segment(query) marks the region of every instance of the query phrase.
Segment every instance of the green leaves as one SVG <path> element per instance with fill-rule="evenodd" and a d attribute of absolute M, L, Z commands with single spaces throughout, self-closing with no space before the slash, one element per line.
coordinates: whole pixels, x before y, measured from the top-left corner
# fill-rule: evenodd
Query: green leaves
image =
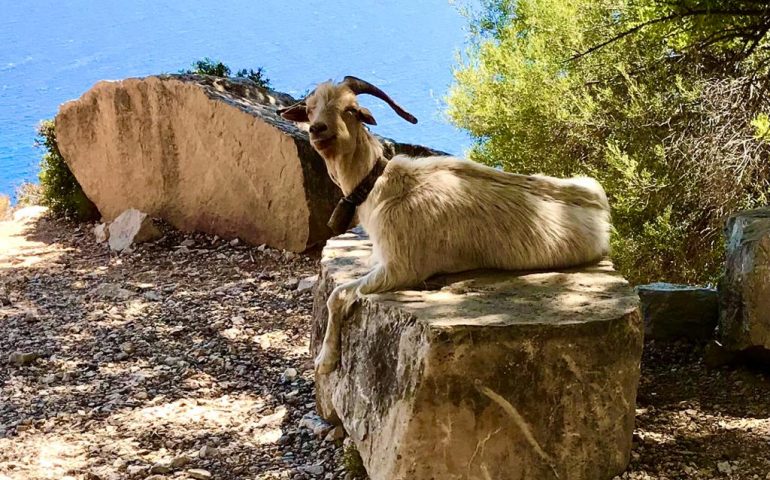
<path fill-rule="evenodd" d="M 748 58 L 742 50 L 748 45 L 742 36 L 717 37 L 731 28 L 744 34 L 761 23 L 757 16 L 747 13 L 749 3 L 736 0 L 487 0 L 482 11 L 471 15 L 471 45 L 454 72 L 456 82 L 448 96 L 449 116 L 455 124 L 468 130 L 477 142 L 471 152 L 472 159 L 519 173 L 543 173 L 557 176 L 592 175 L 606 187 L 613 210 L 614 233 L 614 260 L 632 282 L 658 281 L 711 282 L 720 274 L 722 218 L 738 209 L 755 206 L 770 196 L 770 141 L 770 106 L 764 92 L 770 89 L 751 86 L 760 77 L 744 75 L 747 71 L 761 72 L 762 54 L 770 65 L 770 50 L 758 49 Z"/>
<path fill-rule="evenodd" d="M 41 203 L 49 208 L 53 215 L 63 217 L 68 217 L 83 221 L 98 218 L 98 212 L 95 206 L 86 196 L 77 180 L 70 170 L 60 152 L 56 141 L 55 126 L 53 120 L 45 120 L 39 125 L 36 145 L 45 149 L 40 166 L 39 178 L 41 186 Z"/>

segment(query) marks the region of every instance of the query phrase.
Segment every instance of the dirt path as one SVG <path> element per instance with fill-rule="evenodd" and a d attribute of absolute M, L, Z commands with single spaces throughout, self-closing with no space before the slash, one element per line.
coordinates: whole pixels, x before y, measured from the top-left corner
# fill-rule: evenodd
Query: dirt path
<path fill-rule="evenodd" d="M 170 478 L 257 479 L 345 478 L 339 442 L 325 441 L 299 425 L 303 416 L 314 412 L 312 375 L 307 350 L 312 299 L 310 293 L 297 291 L 297 280 L 317 272 L 317 257 L 284 255 L 280 252 L 237 245 L 203 236 L 187 237 L 171 232 L 156 244 L 143 246 L 133 253 L 117 258 L 95 242 L 88 228 L 34 217 L 25 222 L 0 222 L 0 479 L 160 479 Z M 700 346 L 647 344 L 645 353 L 631 466 L 621 479 L 770 479 L 770 381 L 767 374 L 741 368 L 706 369 L 702 364 Z"/>
<path fill-rule="evenodd" d="M 0 479 L 209 478 L 344 478 L 339 462 L 342 449 L 299 427 L 302 416 L 314 411 L 312 371 L 308 370 L 308 328 L 311 307 L 310 292 L 297 292 L 297 280 L 316 273 L 317 258 L 286 255 L 274 250 L 238 246 L 201 236 L 190 239 L 172 233 L 154 245 L 143 246 L 132 254 L 116 257 L 103 246 L 96 245 L 89 230 L 53 221 L 32 219 L 27 222 L 0 222 Z M 33 354 L 35 361 L 18 354 Z"/>

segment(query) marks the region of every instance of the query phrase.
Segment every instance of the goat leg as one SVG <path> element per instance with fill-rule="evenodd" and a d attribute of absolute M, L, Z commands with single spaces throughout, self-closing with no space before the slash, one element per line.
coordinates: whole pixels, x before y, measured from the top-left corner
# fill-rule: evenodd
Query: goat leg
<path fill-rule="evenodd" d="M 348 318 L 355 302 L 363 295 L 384 292 L 406 286 L 400 282 L 400 278 L 409 278 L 404 274 L 399 275 L 398 271 L 383 264 L 380 264 L 365 276 L 337 287 L 333 290 L 327 301 L 328 319 L 321 350 L 315 360 L 316 373 L 326 374 L 336 370 L 340 357 L 340 353 L 342 322 Z"/>

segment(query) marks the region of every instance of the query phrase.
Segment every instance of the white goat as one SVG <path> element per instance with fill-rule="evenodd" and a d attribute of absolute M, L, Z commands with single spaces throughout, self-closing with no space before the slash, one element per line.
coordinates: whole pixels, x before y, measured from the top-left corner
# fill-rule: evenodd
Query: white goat
<path fill-rule="evenodd" d="M 347 77 L 339 84 L 321 83 L 305 100 L 279 111 L 285 119 L 310 123 L 310 139 L 314 148 L 323 158 L 333 180 L 349 198 L 361 183 L 372 188 L 358 196 L 358 218 L 373 242 L 374 269 L 363 277 L 335 288 L 328 299 L 328 322 L 321 350 L 316 360 L 317 372 L 326 373 L 335 370 L 340 354 L 341 321 L 347 317 L 354 302 L 363 295 L 414 287 L 435 274 L 486 268 L 516 270 L 565 268 L 598 261 L 609 251 L 609 208 L 605 192 L 595 180 L 588 178 L 559 179 L 545 176 L 529 176 L 507 173 L 466 160 L 449 157 L 412 158 L 398 155 L 385 164 L 380 143 L 363 124 L 377 125 L 372 114 L 357 102 L 356 94 L 371 94 L 385 101 L 403 118 L 413 123 L 418 121 L 377 87 L 354 77 Z"/>

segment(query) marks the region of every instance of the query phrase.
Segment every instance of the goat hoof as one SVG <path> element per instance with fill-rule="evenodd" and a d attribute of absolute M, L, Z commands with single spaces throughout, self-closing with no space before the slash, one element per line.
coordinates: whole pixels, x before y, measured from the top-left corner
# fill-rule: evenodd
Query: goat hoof
<path fill-rule="evenodd" d="M 336 355 L 331 355 L 322 350 L 322 351 L 315 360 L 315 369 L 317 373 L 322 374 L 327 374 L 333 372 L 337 367 L 338 359 Z"/>

